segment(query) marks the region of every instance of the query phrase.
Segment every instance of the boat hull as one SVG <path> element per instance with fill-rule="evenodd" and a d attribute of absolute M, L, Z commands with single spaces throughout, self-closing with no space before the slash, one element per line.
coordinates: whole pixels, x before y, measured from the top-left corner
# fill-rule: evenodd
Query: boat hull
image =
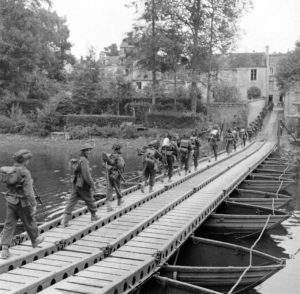
<path fill-rule="evenodd" d="M 232 288 L 249 265 L 250 255 L 250 249 L 242 246 L 203 238 L 192 237 L 184 245 L 181 250 L 175 265 L 167 265 L 162 271 L 162 275 L 171 278 L 187 283 L 224 292 Z M 270 255 L 254 250 L 252 251 L 252 267 L 250 267 L 236 289 L 234 294 L 256 286 L 264 281 L 278 271 L 284 267 L 284 261 Z"/>

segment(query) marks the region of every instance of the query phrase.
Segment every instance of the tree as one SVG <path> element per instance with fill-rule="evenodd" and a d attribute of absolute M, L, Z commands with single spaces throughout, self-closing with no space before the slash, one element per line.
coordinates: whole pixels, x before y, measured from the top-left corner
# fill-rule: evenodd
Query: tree
<path fill-rule="evenodd" d="M 73 78 L 74 82 L 73 86 L 72 97 L 74 105 L 80 108 L 81 111 L 88 113 L 92 113 L 102 96 L 103 92 L 101 81 L 101 75 L 100 66 L 96 58 L 96 53 L 94 49 L 90 48 L 87 57 L 83 58 L 75 65 L 74 69 Z"/>
<path fill-rule="evenodd" d="M 214 101 L 217 102 L 226 103 L 230 103 L 238 101 L 238 90 L 235 86 L 231 86 L 225 83 L 219 83 L 215 85 L 212 90 L 213 94 Z"/>
<path fill-rule="evenodd" d="M 297 41 L 295 45 L 295 49 L 291 52 L 287 53 L 287 55 L 280 60 L 277 71 L 276 77 L 277 79 L 277 83 L 279 87 L 282 92 L 286 92 L 298 82 L 300 81 L 300 41 Z"/>
<path fill-rule="evenodd" d="M 118 45 L 114 43 L 109 46 L 104 48 L 104 52 L 105 52 L 107 56 L 117 56 L 119 55 L 119 51 L 117 46 Z"/>
<path fill-rule="evenodd" d="M 247 95 L 248 99 L 255 99 L 261 97 L 261 91 L 258 87 L 254 86 L 250 87 L 247 91 Z"/>
<path fill-rule="evenodd" d="M 217 52 L 225 52 L 233 41 L 233 37 L 235 36 L 237 27 L 236 25 L 242 13 L 246 8 L 250 1 L 246 0 L 199 0 L 192 0 L 188 1 L 182 0 L 168 0 L 169 13 L 172 17 L 173 21 L 181 23 L 186 37 L 186 48 L 187 52 L 190 56 L 191 64 L 191 78 L 192 82 L 191 87 L 192 111 L 196 113 L 197 97 L 197 75 L 201 72 L 208 72 L 208 93 L 210 92 L 211 82 L 212 56 Z M 207 67 L 200 68 L 202 56 L 208 57 L 208 63 Z M 208 104 L 210 99 L 208 95 Z"/>
<path fill-rule="evenodd" d="M 26 99 L 31 92 L 31 94 L 41 85 L 46 85 L 45 79 L 61 81 L 64 80 L 64 67 L 66 63 L 71 63 L 74 59 L 70 52 L 71 45 L 68 41 L 69 31 L 66 25 L 66 21 L 50 10 L 51 1 L 33 0 L 0 0 L 0 62 L 0 96 L 7 92 L 11 97 L 15 96 L 19 99 Z"/>

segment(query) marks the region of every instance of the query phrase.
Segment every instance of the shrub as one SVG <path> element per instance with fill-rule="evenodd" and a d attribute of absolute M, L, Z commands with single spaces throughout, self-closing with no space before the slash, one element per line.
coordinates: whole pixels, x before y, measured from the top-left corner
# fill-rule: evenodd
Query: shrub
<path fill-rule="evenodd" d="M 88 127 L 76 126 L 71 128 L 67 131 L 69 131 L 70 139 L 85 139 L 90 137 L 91 135 L 92 128 L 90 127 Z"/>
<path fill-rule="evenodd" d="M 119 127 L 123 121 L 132 122 L 134 121 L 134 117 L 130 116 L 126 116 L 104 115 L 67 115 L 66 118 L 66 122 L 68 126 L 74 126 L 78 125 L 85 126 L 89 126 L 96 125 L 100 127 L 109 126 L 115 127 Z"/>
<path fill-rule="evenodd" d="M 14 124 L 13 120 L 3 115 L 0 115 L 0 132 L 3 133 L 8 133 L 12 132 L 13 128 L 14 128 Z"/>
<path fill-rule="evenodd" d="M 39 123 L 35 122 L 27 122 L 21 132 L 21 134 L 26 135 L 30 135 L 44 137 L 48 136 L 50 132 L 41 126 Z"/>
<path fill-rule="evenodd" d="M 122 138 L 127 139 L 131 139 L 139 137 L 139 135 L 135 127 L 131 126 L 125 126 L 122 130 L 121 134 Z"/>
<path fill-rule="evenodd" d="M 152 112 L 146 115 L 146 125 L 149 127 L 153 127 L 169 129 L 174 128 L 194 128 L 197 124 L 203 120 L 201 116 L 187 113 L 175 112 Z"/>
<path fill-rule="evenodd" d="M 250 87 L 247 91 L 248 100 L 249 99 L 253 99 L 261 97 L 261 92 L 260 88 L 256 87 L 257 86 L 254 86 Z"/>

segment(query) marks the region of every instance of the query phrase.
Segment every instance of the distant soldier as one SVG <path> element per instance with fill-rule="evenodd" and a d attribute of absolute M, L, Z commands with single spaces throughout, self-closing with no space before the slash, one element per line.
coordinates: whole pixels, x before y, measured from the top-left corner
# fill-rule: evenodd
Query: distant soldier
<path fill-rule="evenodd" d="M 144 185 L 141 186 L 141 191 L 144 192 L 144 188 L 147 184 L 148 177 L 149 179 L 149 193 L 153 192 L 153 188 L 155 183 L 155 178 L 158 167 L 158 161 L 162 161 L 162 156 L 160 152 L 154 147 L 156 146 L 157 148 L 157 140 L 155 140 L 150 142 L 144 152 L 143 165 L 143 169 Z"/>
<path fill-rule="evenodd" d="M 245 129 L 246 128 L 241 128 L 239 134 L 239 136 L 242 142 L 243 147 L 245 148 L 246 144 L 247 137 L 247 133 Z"/>
<path fill-rule="evenodd" d="M 192 146 L 193 154 L 193 156 L 194 170 L 197 171 L 199 157 L 200 155 L 200 145 L 201 147 L 200 141 L 198 137 L 196 132 L 194 130 L 190 138 Z"/>
<path fill-rule="evenodd" d="M 217 160 L 218 154 L 218 143 L 216 142 L 220 141 L 220 134 L 218 126 L 214 126 L 210 132 L 208 139 L 208 141 L 210 145 L 212 151 L 215 158 L 215 160 Z"/>
<path fill-rule="evenodd" d="M 249 141 L 250 143 L 251 141 L 253 136 L 253 132 L 252 129 L 251 124 L 247 127 L 247 137 Z"/>
<path fill-rule="evenodd" d="M 236 151 L 238 140 L 239 139 L 237 129 L 235 126 L 232 131 L 232 134 L 234 138 L 233 145 L 234 151 Z"/>
<path fill-rule="evenodd" d="M 172 181 L 173 171 L 173 167 L 175 160 L 176 159 L 178 155 L 178 151 L 176 146 L 174 142 L 172 141 L 171 140 L 171 136 L 169 135 L 168 137 L 164 138 L 161 149 L 161 153 L 163 157 L 163 161 L 165 162 L 167 166 L 168 182 L 170 182 Z"/>
<path fill-rule="evenodd" d="M 227 154 L 230 154 L 231 150 L 230 146 L 232 145 L 233 147 L 234 143 L 234 136 L 230 128 L 229 128 L 226 133 L 224 138 L 226 143 L 226 150 Z"/>
<path fill-rule="evenodd" d="M 73 161 L 73 165 L 74 175 L 73 180 L 72 191 L 67 203 L 63 216 L 62 226 L 66 227 L 69 226 L 69 221 L 71 217 L 72 212 L 77 203 L 80 199 L 85 202 L 91 214 L 91 221 L 95 221 L 99 219 L 96 213 L 97 212 L 97 208 L 94 197 L 92 192 L 96 190 L 95 184 L 92 177 L 88 158 L 93 148 L 90 144 L 86 143 L 80 150 L 81 152 L 80 157 L 78 161 Z"/>
<path fill-rule="evenodd" d="M 192 145 L 190 140 L 188 137 L 188 135 L 183 135 L 183 139 L 182 137 L 179 142 L 180 158 L 180 170 L 182 170 L 184 166 L 185 174 L 186 175 L 187 175 L 189 170 L 189 164 L 190 154 L 192 150 Z"/>
<path fill-rule="evenodd" d="M 44 241 L 44 237 L 39 236 L 38 229 L 34 216 L 36 212 L 37 204 L 33 186 L 33 182 L 30 171 L 26 167 L 32 157 L 32 153 L 28 150 L 22 149 L 15 153 L 14 157 L 15 163 L 13 167 L 2 167 L 0 171 L 1 173 L 1 181 L 5 183 L 9 191 L 4 195 L 7 203 L 6 210 L 6 218 L 3 230 L 1 234 L 1 246 L 2 244 L 1 258 L 6 259 L 10 256 L 9 247 L 11 244 L 15 231 L 18 220 L 21 219 L 30 239 L 31 239 L 32 247 L 37 247 L 37 245 Z M 5 172 L 7 176 L 4 176 Z"/>
<path fill-rule="evenodd" d="M 112 211 L 113 209 L 110 204 L 110 202 L 112 199 L 113 190 L 114 188 L 117 195 L 118 205 L 121 205 L 123 202 L 121 191 L 121 180 L 126 181 L 122 175 L 125 169 L 125 161 L 122 155 L 121 151 L 122 145 L 115 143 L 112 147 L 113 153 L 109 155 L 103 151 L 102 157 L 105 165 L 106 170 L 107 190 L 107 196 L 106 200 L 107 206 L 107 211 Z"/>

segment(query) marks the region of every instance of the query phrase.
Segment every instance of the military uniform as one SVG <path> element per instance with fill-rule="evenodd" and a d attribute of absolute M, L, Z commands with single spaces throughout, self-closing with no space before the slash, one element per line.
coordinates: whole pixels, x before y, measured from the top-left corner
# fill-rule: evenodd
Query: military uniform
<path fill-rule="evenodd" d="M 192 149 L 192 145 L 190 139 L 186 138 L 182 138 L 179 142 L 180 158 L 180 169 L 182 170 L 184 166 L 185 174 L 187 174 L 189 170 L 189 162 L 190 156 Z"/>
<path fill-rule="evenodd" d="M 143 161 L 143 170 L 144 186 L 146 186 L 148 178 L 149 178 L 149 192 L 153 192 L 153 187 L 155 183 L 155 178 L 158 167 L 158 161 L 163 159 L 161 153 L 156 150 L 154 146 L 156 146 L 156 142 L 152 141 L 148 146 L 145 151 Z M 144 187 L 142 185 L 142 192 Z"/>
<path fill-rule="evenodd" d="M 217 152 L 218 150 L 218 146 L 217 142 L 219 141 L 219 133 L 218 129 L 214 128 L 210 133 L 209 138 L 208 136 L 208 141 L 209 143 L 215 158 L 215 160 L 217 160 L 217 156 L 218 156 Z"/>
<path fill-rule="evenodd" d="M 79 162 L 78 168 L 75 172 L 73 181 L 72 190 L 65 209 L 63 219 L 63 225 L 68 227 L 68 223 L 71 218 L 71 214 L 79 199 L 83 200 L 86 204 L 91 214 L 91 220 L 94 221 L 98 220 L 98 216 L 96 215 L 97 209 L 92 191 L 93 189 L 95 192 L 95 185 L 91 175 L 91 169 L 89 165 L 89 161 L 85 151 L 92 150 L 93 147 L 89 144 L 85 144 L 81 150 L 82 153 L 80 157 Z"/>
<path fill-rule="evenodd" d="M 170 182 L 173 175 L 173 167 L 175 159 L 178 155 L 178 151 L 176 146 L 174 142 L 170 141 L 170 139 L 169 138 L 165 138 L 162 145 L 161 149 L 161 153 L 163 157 L 163 159 L 167 166 L 167 170 L 169 181 Z"/>
<path fill-rule="evenodd" d="M 38 229 L 34 216 L 37 204 L 33 186 L 33 182 L 30 171 L 26 167 L 24 163 L 32 157 L 31 151 L 25 149 L 21 149 L 13 156 L 16 162 L 14 165 L 19 178 L 15 184 L 7 184 L 8 191 L 5 196 L 7 204 L 6 217 L 1 239 L 2 248 L 1 257 L 4 258 L 8 258 L 10 254 L 9 253 L 8 248 L 11 244 L 18 220 L 21 219 L 30 239 L 32 243 L 32 247 L 35 247 L 45 239 L 41 236 L 39 236 Z"/>
<path fill-rule="evenodd" d="M 194 169 L 197 170 L 198 165 L 198 161 L 200 154 L 200 141 L 196 135 L 197 134 L 193 134 L 190 138 L 192 146 L 193 153 L 193 157 Z"/>
<path fill-rule="evenodd" d="M 246 145 L 247 136 L 247 132 L 246 132 L 245 128 L 242 128 L 239 133 L 239 136 L 242 141 L 243 147 L 247 146 Z"/>
<path fill-rule="evenodd" d="M 106 164 L 108 180 L 107 183 L 107 201 L 110 201 L 112 197 L 113 190 L 114 188 L 117 195 L 118 202 L 118 205 L 121 205 L 123 203 L 121 191 L 121 174 L 124 172 L 125 164 L 124 158 L 122 157 L 120 149 L 121 149 L 121 145 L 117 144 L 114 144 L 113 148 L 114 152 L 110 155 L 107 157 Z M 108 206 L 108 210 L 112 210 L 112 209 L 109 204 Z"/>
<path fill-rule="evenodd" d="M 234 143 L 234 136 L 231 131 L 232 130 L 227 130 L 227 132 L 225 136 L 226 144 L 226 152 L 229 154 L 231 150 L 230 149 L 230 145 L 233 145 Z"/>

